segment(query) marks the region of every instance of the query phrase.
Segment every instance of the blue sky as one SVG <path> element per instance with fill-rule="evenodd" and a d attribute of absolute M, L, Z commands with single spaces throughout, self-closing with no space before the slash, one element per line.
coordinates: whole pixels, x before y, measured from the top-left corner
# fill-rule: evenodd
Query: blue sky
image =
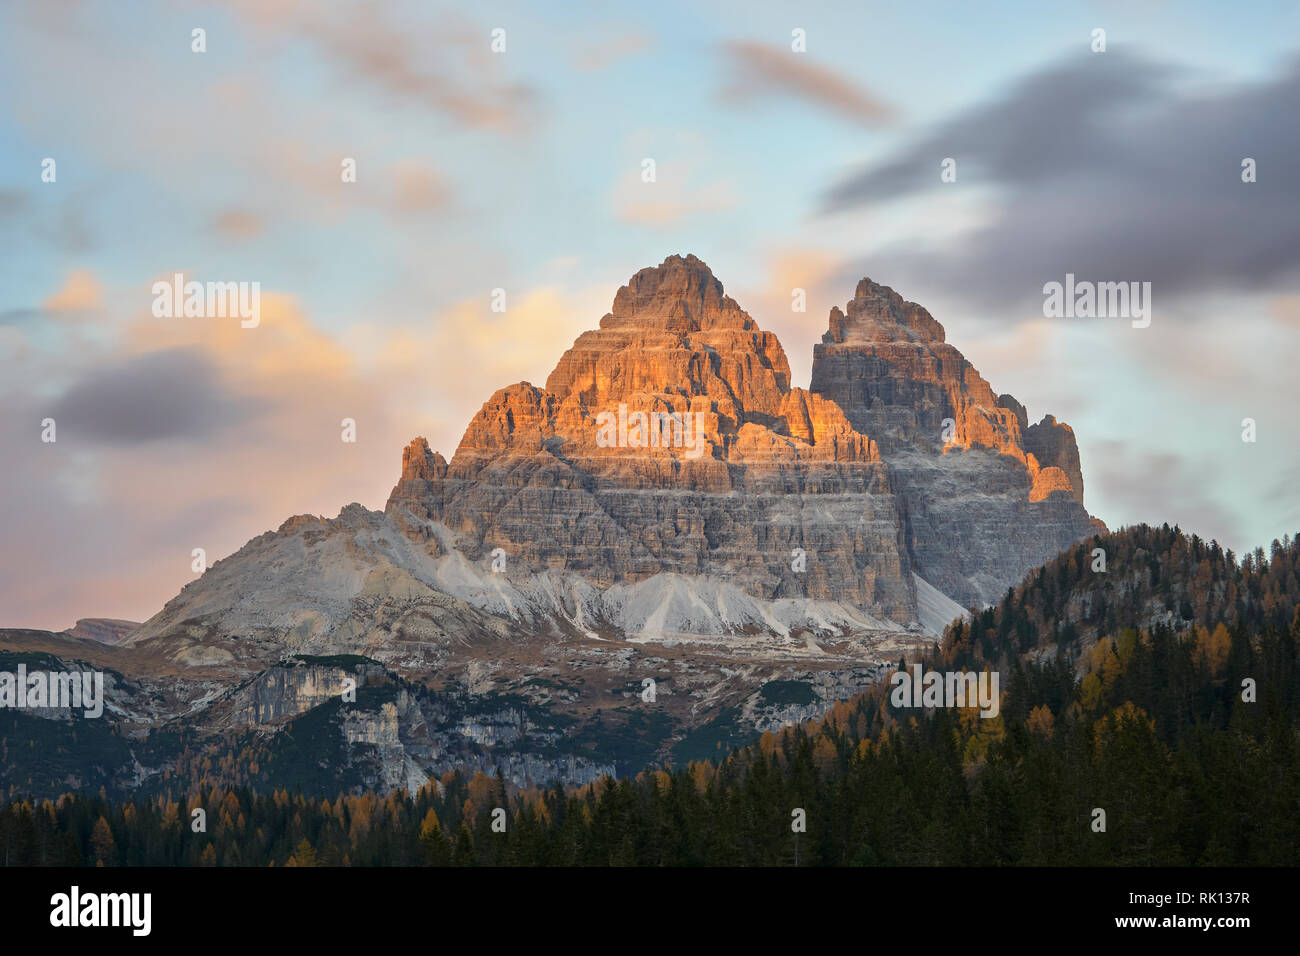
<path fill-rule="evenodd" d="M 77 616 L 147 617 L 187 580 L 193 546 L 220 557 L 295 512 L 335 514 L 349 500 L 380 508 L 397 473 L 402 443 L 419 433 L 449 457 L 469 417 L 496 388 L 525 378 L 539 384 L 575 336 L 598 322 L 622 281 L 673 252 L 699 254 L 760 325 L 779 334 L 801 385 L 831 306 L 847 300 L 864 274 L 927 306 L 996 390 L 1071 422 L 1080 440 L 1088 508 L 1110 524 L 1173 521 L 1242 549 L 1300 529 L 1293 359 L 1300 330 L 1299 249 L 1277 211 L 1295 208 L 1293 130 L 1300 17 L 1296 3 L 620 4 L 248 3 L 14 3 L 0 15 L 0 380 L 4 558 L 0 562 L 0 624 L 66 628 Z M 38 443 L 47 410 L 131 381 L 195 428 L 149 441 L 68 432 L 53 446 Z M 1093 278 L 1155 281 L 1153 327 L 1044 319 L 1033 292 L 1075 264 L 1134 271 Z M 206 279 L 260 281 L 268 325 L 253 332 L 150 320 L 151 283 L 178 270 Z M 168 396 L 143 376 L 173 349 L 195 369 L 185 395 Z M 1260 182 L 1244 186 L 1227 162 L 1259 153 Z M 892 192 L 889 164 L 925 177 L 925 187 Z M 952 149 L 959 182 L 938 188 L 938 163 Z M 360 442 L 339 448 L 338 421 L 357 418 Z M 808 289 L 808 312 L 790 312 L 791 287 Z M 1258 419 L 1259 441 L 1241 443 L 1240 419 Z M 339 182 L 342 157 L 357 159 L 358 182 Z M 492 289 L 507 289 L 507 313 L 489 311 Z M 40 182 L 42 158 L 57 159 L 57 182 Z M 191 52 L 192 28 L 206 29 L 207 52 Z M 640 182 L 644 158 L 656 160 L 657 182 Z M 1090 49 L 1095 27 L 1106 29 L 1107 53 Z M 491 30 L 505 29 L 506 52 L 491 52 Z M 859 184 L 854 201 L 831 199 L 846 182 Z M 806 32 L 807 52 L 790 51 L 794 28 Z"/>

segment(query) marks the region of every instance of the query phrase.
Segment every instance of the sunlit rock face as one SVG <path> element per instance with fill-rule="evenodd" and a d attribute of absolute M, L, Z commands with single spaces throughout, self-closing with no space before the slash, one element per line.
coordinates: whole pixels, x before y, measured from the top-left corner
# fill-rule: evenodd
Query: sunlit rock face
<path fill-rule="evenodd" d="M 415 535 L 424 521 L 452 528 L 467 556 L 482 559 L 498 548 L 530 570 L 574 571 L 601 587 L 667 573 L 716 576 L 760 599 L 806 597 L 851 603 L 897 621 L 915 619 L 915 594 L 903 541 L 901 513 L 877 444 L 850 423 L 836 403 L 789 385 L 789 366 L 781 344 L 727 296 L 705 263 L 693 256 L 671 256 L 657 267 L 642 270 L 617 292 L 611 311 L 562 356 L 543 389 L 524 382 L 497 390 L 471 422 L 449 465 L 418 439 L 406 450 L 402 475 L 386 510 Z M 808 556 L 804 570 L 793 570 L 796 548 Z"/>
<path fill-rule="evenodd" d="M 789 365 L 779 340 L 758 327 L 699 258 L 674 256 L 633 276 L 616 294 L 611 311 L 561 357 L 543 389 L 523 382 L 496 391 L 470 423 L 450 465 L 418 438 L 408 449 L 387 512 L 417 538 L 429 521 L 454 530 L 460 550 L 478 560 L 498 549 L 530 570 L 572 570 L 601 588 L 665 573 L 719 576 L 757 598 L 804 597 L 848 602 L 895 621 L 916 619 L 912 570 L 963 604 L 994 602 L 1027 571 L 1098 527 L 1083 507 L 1082 472 L 1073 430 L 1050 415 L 1030 426 L 1025 408 L 1011 395 L 998 396 L 924 308 L 865 278 L 843 310 L 832 309 L 828 330 L 816 347 L 811 391 L 789 387 Z M 791 570 L 795 549 L 816 557 L 803 573 Z"/>

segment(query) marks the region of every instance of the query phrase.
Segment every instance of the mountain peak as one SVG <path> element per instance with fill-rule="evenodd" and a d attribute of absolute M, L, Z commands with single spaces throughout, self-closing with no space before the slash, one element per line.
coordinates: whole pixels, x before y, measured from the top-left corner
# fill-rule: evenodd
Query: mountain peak
<path fill-rule="evenodd" d="M 445 477 L 447 470 L 447 463 L 441 455 L 431 450 L 426 438 L 418 435 L 406 447 L 403 452 L 402 479 L 430 481 Z"/>
<path fill-rule="evenodd" d="M 829 330 L 823 335 L 822 343 L 833 344 L 903 341 L 913 342 L 940 343 L 946 338 L 943 327 L 928 311 L 917 303 L 906 301 L 893 289 L 865 277 L 857 285 L 854 296 L 842 312 L 837 306 L 831 309 Z"/>
<path fill-rule="evenodd" d="M 945 339 L 943 327 L 920 305 L 908 301 L 888 287 L 864 277 L 844 311 L 832 309 L 827 333 L 815 347 L 810 389 L 839 406 L 854 430 L 873 439 L 890 468 L 891 482 L 904 499 L 909 520 L 908 545 L 916 572 L 927 582 L 963 605 L 990 603 L 1024 573 L 1094 530 L 1083 503 L 1083 478 L 1074 431 L 1049 416 L 1030 426 L 1026 408 L 1010 394 L 997 395 L 975 367 Z"/>
<path fill-rule="evenodd" d="M 755 322 L 734 300 L 724 294 L 723 286 L 704 261 L 692 254 L 668 256 L 659 266 L 645 268 L 637 272 L 616 294 L 611 312 L 601 320 L 601 329 L 646 328 L 677 332 L 701 331 L 707 329 L 757 329 Z"/>

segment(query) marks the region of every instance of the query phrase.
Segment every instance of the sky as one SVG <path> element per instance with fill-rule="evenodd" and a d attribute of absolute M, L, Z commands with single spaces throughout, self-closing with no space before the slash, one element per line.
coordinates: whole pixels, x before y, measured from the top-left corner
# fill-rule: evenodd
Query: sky
<path fill-rule="evenodd" d="M 671 254 L 698 254 L 760 326 L 780 336 L 797 385 L 808 385 L 813 345 L 865 275 L 924 305 L 995 389 L 1072 425 L 1080 443 L 1087 508 L 1110 525 L 1170 522 L 1243 552 L 1300 530 L 1300 431 L 1295 361 L 1300 338 L 1300 6 L 1295 3 L 804 3 L 728 2 L 455 4 L 252 0 L 109 3 L 54 0 L 0 5 L 0 627 L 67 628 L 82 616 L 145 620 L 194 576 L 193 548 L 217 560 L 297 513 L 334 515 L 350 501 L 381 509 L 400 471 L 402 446 L 419 434 L 450 459 L 470 417 L 502 385 L 544 379 L 565 349 L 608 310 L 619 284 Z M 1043 285 L 1066 278 L 1151 283 L 1152 324 L 1139 329 L 1123 318 L 1045 318 Z M 260 283 L 260 319 L 155 317 L 153 284 L 179 271 L 192 280 Z M 792 289 L 806 289 L 807 311 L 792 311 Z M 356 421 L 356 442 L 341 441 L 342 419 Z M 1242 182 L 1242 159 L 1255 160 L 1255 182 Z M 956 181 L 941 181 L 944 159 L 955 159 Z"/>

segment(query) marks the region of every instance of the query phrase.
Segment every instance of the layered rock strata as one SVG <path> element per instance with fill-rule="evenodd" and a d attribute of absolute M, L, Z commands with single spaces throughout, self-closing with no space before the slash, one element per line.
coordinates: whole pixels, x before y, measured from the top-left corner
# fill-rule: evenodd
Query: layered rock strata
<path fill-rule="evenodd" d="M 666 572 L 717 577 L 761 599 L 808 598 L 846 602 L 898 621 L 915 619 L 915 591 L 903 543 L 901 513 L 878 446 L 825 397 L 791 386 L 788 362 L 780 343 L 738 306 L 699 258 L 672 256 L 658 267 L 641 270 L 617 293 L 611 311 L 564 354 L 542 389 L 523 382 L 497 391 L 470 423 L 450 464 L 418 438 L 404 451 L 402 475 L 385 509 L 413 537 L 425 536 L 431 549 L 442 547 L 430 523 L 450 528 L 467 557 L 486 560 L 494 551 L 534 572 L 551 569 L 577 573 L 601 588 Z"/>
<path fill-rule="evenodd" d="M 1073 430 L 1050 415 L 1031 426 L 1024 406 L 1010 395 L 995 396 L 989 384 L 956 348 L 946 342 L 944 329 L 922 306 L 906 301 L 892 289 L 863 278 L 845 310 L 834 308 L 821 343 L 815 346 L 811 391 L 838 404 L 855 430 L 871 435 L 889 466 L 905 524 L 905 550 L 918 575 L 965 606 L 993 603 L 1027 572 L 1101 526 L 1083 508 L 1083 479 Z"/>

